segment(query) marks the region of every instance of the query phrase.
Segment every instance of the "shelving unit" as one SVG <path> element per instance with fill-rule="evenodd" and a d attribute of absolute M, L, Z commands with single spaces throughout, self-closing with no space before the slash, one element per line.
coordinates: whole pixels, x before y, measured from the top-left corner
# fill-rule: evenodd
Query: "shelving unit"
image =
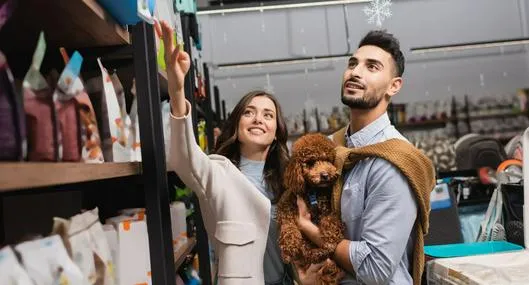
<path fill-rule="evenodd" d="M 194 238 L 189 238 L 186 244 L 176 252 L 174 256 L 175 262 L 175 268 L 179 268 L 183 263 L 187 257 L 195 247 L 196 245 L 196 239 Z"/>
<path fill-rule="evenodd" d="M 146 207 L 147 215 L 152 285 L 175 285 L 175 273 L 191 252 L 198 252 L 200 260 L 200 274 L 204 279 L 203 284 L 211 284 L 210 277 L 208 243 L 198 204 L 195 198 L 195 213 L 196 237 L 190 237 L 187 244 L 174 254 L 173 249 L 169 204 L 171 200 L 166 166 L 160 101 L 168 98 L 167 73 L 158 70 L 153 26 L 142 22 L 128 27 L 121 26 L 94 0 L 64 0 L 58 1 L 18 0 L 15 12 L 0 31 L 0 49 L 6 56 L 14 75 L 19 79 L 29 68 L 39 33 L 44 30 L 47 48 L 44 66 L 62 69 L 63 63 L 54 59 L 59 55 L 58 47 L 65 47 L 68 51 L 79 50 L 84 58 L 82 73 L 97 73 L 95 60 L 99 56 L 109 61 L 115 60 L 128 64 L 127 71 L 134 74 L 130 78 L 136 78 L 136 85 L 141 142 L 142 162 L 111 163 L 93 164 L 57 162 L 0 162 L 0 244 L 6 241 L 6 227 L 16 225 L 11 216 L 5 214 L 4 202 L 18 199 L 35 201 L 35 205 L 46 205 L 50 213 L 39 213 L 43 220 L 49 220 L 58 213 L 72 214 L 86 207 L 100 206 L 100 215 L 108 217 L 121 207 Z M 64 210 L 55 208 L 57 198 L 71 206 Z M 183 31 L 188 33 L 190 23 L 183 13 L 182 24 L 187 26 Z M 201 114 L 206 118 L 211 118 L 211 108 L 206 107 Z M 38 227 L 40 231 L 49 230 L 45 224 Z M 48 200 L 39 200 L 48 195 L 53 196 Z M 18 207 L 9 207 L 9 211 L 17 211 Z M 106 191 L 106 187 L 122 191 Z M 21 214 L 28 210 L 20 207 Z M 196 116 L 197 108 L 192 112 Z M 39 191 L 21 191 L 36 189 Z M 25 203 L 17 201 L 17 205 Z"/>
<path fill-rule="evenodd" d="M 35 0 L 22 0 L 18 2 L 17 11 L 1 31 L 0 38 L 5 38 L 6 35 L 17 35 L 6 42 L 2 43 L 2 50 L 6 52 L 22 48 L 32 49 L 35 45 L 40 31 L 45 31 L 47 44 L 53 46 L 61 46 L 69 48 L 81 48 L 120 45 L 130 44 L 130 35 L 127 30 L 115 22 L 109 14 L 94 0 L 45 1 Z"/>
<path fill-rule="evenodd" d="M 36 162 L 18 163 L 20 162 L 9 162 L 5 163 L 0 163 L 0 192 L 14 191 L 18 190 L 50 186 L 76 183 L 137 175 L 141 175 L 141 164 L 138 162 L 114 163 L 93 164 L 81 163 L 48 163 L 44 162 L 40 163 Z"/>

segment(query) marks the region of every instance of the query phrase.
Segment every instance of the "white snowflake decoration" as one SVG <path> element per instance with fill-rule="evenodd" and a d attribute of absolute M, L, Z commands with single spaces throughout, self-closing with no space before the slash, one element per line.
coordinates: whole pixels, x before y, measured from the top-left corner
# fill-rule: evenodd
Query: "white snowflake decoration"
<path fill-rule="evenodd" d="M 368 17 L 368 23 L 371 24 L 376 23 L 377 27 L 381 27 L 384 20 L 388 18 L 392 15 L 390 8 L 391 4 L 391 0 L 373 0 L 369 6 L 364 7 L 363 11 Z"/>

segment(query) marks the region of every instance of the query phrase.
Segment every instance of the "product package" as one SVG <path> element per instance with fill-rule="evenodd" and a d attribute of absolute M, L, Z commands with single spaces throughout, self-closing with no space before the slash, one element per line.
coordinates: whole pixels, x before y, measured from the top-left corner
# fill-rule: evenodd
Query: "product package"
<path fill-rule="evenodd" d="M 146 217 L 142 209 L 128 209 L 123 211 L 123 215 L 108 219 L 105 223 L 113 225 L 117 232 L 118 242 L 118 254 L 117 263 L 119 267 L 117 271 L 120 284 L 152 284 L 151 277 L 151 271 L 149 246 L 149 242 L 147 230 Z M 132 216 L 127 216 L 127 214 L 132 214 Z"/>
<path fill-rule="evenodd" d="M 53 101 L 53 91 L 49 86 L 45 79 L 39 71 L 45 54 L 46 46 L 43 33 L 41 33 L 37 45 L 30 68 L 25 77 L 23 82 L 24 104 L 28 150 L 28 160 L 33 161 L 57 161 L 59 157 L 57 118 Z"/>
<path fill-rule="evenodd" d="M 170 103 L 167 101 L 165 101 L 161 103 L 161 108 L 163 127 L 164 140 L 165 150 L 166 160 L 167 162 L 169 158 L 170 148 L 171 124 L 170 107 Z M 290 129 L 288 133 L 291 133 Z"/>
<path fill-rule="evenodd" d="M 87 80 L 86 84 L 87 90 L 94 105 L 96 112 L 101 121 L 99 123 L 99 129 L 102 141 L 104 160 L 107 162 L 128 162 L 130 157 L 130 152 L 127 148 L 127 142 L 125 130 L 125 123 L 122 118 L 117 96 L 111 78 L 99 59 L 98 60 L 102 76 Z"/>
<path fill-rule="evenodd" d="M 96 263 L 97 280 L 96 285 L 111 285 L 118 284 L 115 279 L 115 264 L 111 249 L 105 232 L 102 225 L 99 221 L 99 216 L 98 209 L 96 208 L 86 212 L 81 215 L 85 219 L 85 223 L 89 225 L 89 231 L 91 239 L 91 244 L 94 255 L 95 255 Z"/>
<path fill-rule="evenodd" d="M 132 96 L 133 96 L 131 108 L 129 116 L 130 116 L 130 124 L 129 141 L 129 145 L 131 149 L 131 161 L 141 161 L 141 145 L 139 124 L 138 113 L 138 107 L 136 91 L 135 84 L 135 79 L 133 82 L 133 86 L 131 90 Z"/>
<path fill-rule="evenodd" d="M 21 265 L 12 249 L 8 245 L 0 250 L 0 284 L 5 285 L 33 285 L 33 282 L 27 273 Z"/>
<path fill-rule="evenodd" d="M 78 92 L 83 92 L 79 85 L 75 86 L 74 83 L 79 81 L 79 75 L 83 59 L 79 53 L 75 52 L 67 64 L 60 76 L 53 96 L 55 105 L 57 111 L 59 127 L 59 156 L 62 161 L 76 162 L 81 160 L 82 147 L 81 130 L 80 122 L 78 114 L 76 96 Z"/>
<path fill-rule="evenodd" d="M 88 285 L 90 284 L 77 265 L 70 259 L 61 239 L 57 234 L 49 237 L 32 241 L 25 242 L 17 245 L 15 248 L 21 255 L 22 263 L 29 276 L 34 280 L 35 285 L 77 284 L 82 285 Z"/>
<path fill-rule="evenodd" d="M 60 234 L 67 249 L 70 255 L 86 277 L 88 277 L 90 284 L 101 285 L 115 285 L 114 264 L 109 246 L 101 224 L 99 221 L 98 210 L 96 207 L 95 209 L 81 213 L 72 217 L 68 220 L 60 218 L 54 218 L 53 234 Z"/>
<path fill-rule="evenodd" d="M 23 160 L 26 155 L 26 126 L 24 120 L 24 112 L 22 99 L 16 91 L 14 86 L 13 77 L 4 55 L 1 51 L 0 54 L 0 130 L 3 130 L 0 133 L 0 161 L 18 161 Z"/>
<path fill-rule="evenodd" d="M 111 258 L 113 262 L 112 272 L 113 272 L 115 284 L 121 284 L 119 278 L 119 251 L 118 236 L 116 228 L 110 224 L 101 225 L 111 254 Z"/>
<path fill-rule="evenodd" d="M 75 216 L 70 220 L 55 217 L 52 234 L 60 234 L 66 249 L 73 261 L 79 268 L 84 276 L 88 278 L 89 284 L 95 284 L 96 277 L 95 263 L 90 244 L 90 235 L 83 221 L 76 216 Z"/>
<path fill-rule="evenodd" d="M 12 13 L 12 12 L 14 9 L 14 4 L 12 0 L 6 0 L 0 7 L 0 30 L 7 21 Z"/>
<path fill-rule="evenodd" d="M 70 101 L 68 97 L 74 98 L 76 108 L 76 125 L 79 129 L 80 136 L 81 160 L 88 163 L 100 163 L 104 162 L 104 159 L 101 147 L 101 142 L 95 112 L 80 76 L 76 76 L 68 90 L 65 90 L 68 103 Z M 80 67 L 81 62 L 79 60 L 80 56 L 76 51 L 74 54 L 74 61 L 72 62 L 62 47 L 61 51 L 64 61 L 67 66 L 72 65 L 76 68 L 76 64 Z"/>
<path fill-rule="evenodd" d="M 172 226 L 173 248 L 176 253 L 182 246 L 186 244 L 188 238 L 187 233 L 186 210 L 185 203 L 177 201 L 178 202 L 172 202 L 170 206 L 171 222 Z"/>

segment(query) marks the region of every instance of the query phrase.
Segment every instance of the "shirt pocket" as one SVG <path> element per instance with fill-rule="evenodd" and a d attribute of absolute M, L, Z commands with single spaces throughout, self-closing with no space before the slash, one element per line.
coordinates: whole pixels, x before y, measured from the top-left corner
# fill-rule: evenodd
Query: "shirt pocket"
<path fill-rule="evenodd" d="M 345 185 L 343 189 L 341 200 L 341 217 L 344 222 L 355 220 L 360 217 L 363 211 L 364 202 L 364 198 L 361 190 L 358 183 L 351 183 Z"/>
<path fill-rule="evenodd" d="M 221 278 L 254 278 L 258 273 L 257 269 L 259 263 L 257 262 L 258 250 L 255 243 L 257 233 L 255 225 L 249 223 L 245 223 L 232 221 L 219 221 L 216 226 L 215 237 L 218 241 L 219 262 L 218 275 Z"/>

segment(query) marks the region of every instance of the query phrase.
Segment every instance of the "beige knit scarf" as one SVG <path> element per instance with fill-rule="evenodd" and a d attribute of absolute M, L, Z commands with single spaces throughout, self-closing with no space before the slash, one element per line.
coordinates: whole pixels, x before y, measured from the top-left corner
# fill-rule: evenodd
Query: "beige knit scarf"
<path fill-rule="evenodd" d="M 430 201 L 430 194 L 435 186 L 435 171 L 432 163 L 422 152 L 406 141 L 398 139 L 393 139 L 383 142 L 359 148 L 345 148 L 345 135 L 346 129 L 344 128 L 333 134 L 333 141 L 337 144 L 335 165 L 340 175 L 333 191 L 333 208 L 340 214 L 340 203 L 343 186 L 343 175 L 359 161 L 369 157 L 376 157 L 381 158 L 391 163 L 399 169 L 407 179 L 409 184 L 414 191 L 419 208 L 418 218 L 415 223 L 416 227 L 416 241 L 414 246 L 413 261 L 413 275 L 414 285 L 420 285 L 424 266 L 424 236 L 428 233 L 429 225 Z"/>

